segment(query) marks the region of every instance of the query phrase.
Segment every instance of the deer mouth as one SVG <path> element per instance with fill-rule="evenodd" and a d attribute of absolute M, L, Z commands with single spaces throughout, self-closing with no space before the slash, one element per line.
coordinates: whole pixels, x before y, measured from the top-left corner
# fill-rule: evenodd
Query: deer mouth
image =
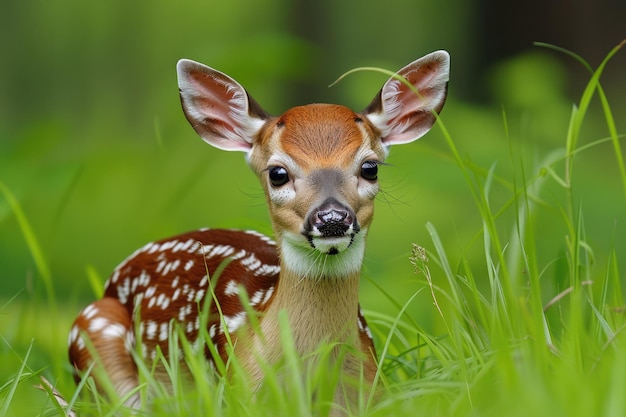
<path fill-rule="evenodd" d="M 316 250 L 327 255 L 336 255 L 352 246 L 354 239 L 356 233 L 349 233 L 339 237 L 337 236 L 318 236 L 308 235 L 307 237 L 311 247 Z"/>
<path fill-rule="evenodd" d="M 329 255 L 336 255 L 350 247 L 353 243 L 355 234 L 359 232 L 360 228 L 355 215 L 352 209 L 332 198 L 329 198 L 318 207 L 314 208 L 307 216 L 302 234 L 307 238 L 311 247 L 322 253 Z"/>

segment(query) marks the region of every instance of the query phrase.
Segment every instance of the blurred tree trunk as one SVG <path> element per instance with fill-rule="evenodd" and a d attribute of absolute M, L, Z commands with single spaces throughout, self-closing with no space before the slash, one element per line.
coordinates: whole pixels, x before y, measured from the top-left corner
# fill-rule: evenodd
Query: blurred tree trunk
<path fill-rule="evenodd" d="M 288 31 L 297 37 L 313 45 L 316 56 L 310 60 L 313 66 L 310 70 L 311 76 L 301 80 L 295 81 L 289 90 L 285 92 L 285 99 L 289 106 L 305 104 L 311 102 L 330 101 L 329 96 L 333 92 L 327 91 L 321 91 L 329 82 L 332 77 L 329 73 L 328 61 L 332 59 L 328 55 L 336 52 L 336 48 L 332 47 L 331 37 L 333 32 L 329 26 L 332 22 L 328 21 L 329 12 L 329 4 L 327 0 L 312 1 L 308 0 L 285 1 L 285 7 L 290 7 L 290 13 L 288 25 Z M 334 68 L 334 74 L 336 75 L 338 69 Z"/>
<path fill-rule="evenodd" d="M 505 2 L 498 0 L 477 0 L 479 25 L 478 23 L 477 56 L 482 67 L 487 67 L 494 63 L 533 48 L 533 42 L 544 42 L 568 49 L 586 59 L 593 67 L 597 66 L 611 48 L 615 46 L 626 37 L 626 0 L 556 0 L 552 1 L 532 0 Z M 572 58 L 563 57 L 563 62 L 569 67 L 573 75 L 587 79 L 588 75 L 584 69 L 573 62 Z M 617 73 L 608 68 L 607 77 L 617 77 Z M 623 65 L 615 65 L 614 68 L 623 71 Z M 624 58 L 616 57 L 625 63 Z"/>

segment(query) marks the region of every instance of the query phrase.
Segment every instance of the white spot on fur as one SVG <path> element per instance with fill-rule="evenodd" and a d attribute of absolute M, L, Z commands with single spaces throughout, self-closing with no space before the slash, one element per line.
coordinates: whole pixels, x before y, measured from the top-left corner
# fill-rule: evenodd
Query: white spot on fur
<path fill-rule="evenodd" d="M 233 247 L 229 245 L 204 245 L 201 249 L 201 253 L 207 258 L 211 258 L 215 256 L 219 256 L 226 257 L 230 256 L 234 251 Z"/>
<path fill-rule="evenodd" d="M 232 260 L 237 260 L 242 258 L 247 255 L 248 252 L 247 251 L 242 249 L 243 250 L 241 250 L 235 254 L 231 256 Z"/>
<path fill-rule="evenodd" d="M 92 304 L 90 304 L 83 310 L 82 315 L 85 319 L 89 320 L 93 318 L 97 313 L 98 315 L 98 309 Z"/>
<path fill-rule="evenodd" d="M 158 273 L 164 274 L 162 272 L 164 268 L 167 263 L 167 261 L 165 260 L 161 260 L 157 266 L 157 267 L 155 271 Z"/>
<path fill-rule="evenodd" d="M 170 240 L 172 241 L 167 241 L 161 244 L 161 246 L 160 251 L 165 252 L 163 251 L 168 251 L 174 247 L 178 242 L 177 240 Z"/>
<path fill-rule="evenodd" d="M 365 333 L 370 340 L 374 340 L 371 332 L 364 317 L 361 309 L 359 305 L 359 307 L 357 320 L 357 324 L 360 331 Z"/>
<path fill-rule="evenodd" d="M 188 239 L 180 248 L 181 251 L 187 251 L 192 247 L 195 242 L 193 239 Z"/>
<path fill-rule="evenodd" d="M 269 300 L 271 297 L 273 293 L 275 288 L 274 287 L 270 287 L 267 291 L 265 295 L 265 297 L 262 302 L 262 304 L 266 304 Z"/>
<path fill-rule="evenodd" d="M 262 264 L 260 260 L 258 260 L 254 254 L 250 254 L 249 256 L 241 261 L 241 264 L 248 269 L 248 270 L 253 271 L 257 270 Z"/>
<path fill-rule="evenodd" d="M 364 328 L 367 335 L 370 340 L 373 340 L 373 336 L 370 329 L 366 324 L 364 327 Z"/>
<path fill-rule="evenodd" d="M 118 338 L 124 338 L 126 334 L 126 329 L 123 325 L 119 324 L 111 324 L 106 326 L 101 333 L 102 337 L 111 339 Z"/>
<path fill-rule="evenodd" d="M 74 344 L 77 340 L 79 336 L 80 332 L 79 328 L 77 326 L 73 326 L 68 336 L 68 345 L 70 345 Z"/>
<path fill-rule="evenodd" d="M 224 290 L 224 294 L 228 296 L 234 296 L 238 294 L 239 292 L 238 282 L 234 280 L 232 280 L 227 283 L 225 288 Z"/>
<path fill-rule="evenodd" d="M 128 300 L 128 296 L 130 295 L 130 280 L 127 276 L 127 278 L 125 278 L 123 284 L 117 286 L 118 298 L 121 304 L 125 304 Z"/>
<path fill-rule="evenodd" d="M 127 330 L 126 333 L 126 341 L 125 339 L 126 344 L 126 348 L 129 350 L 133 349 L 133 348 L 135 345 L 135 336 L 133 332 Z"/>
<path fill-rule="evenodd" d="M 156 306 L 160 306 L 163 310 L 167 309 L 170 303 L 170 299 L 164 292 L 160 293 L 158 297 L 157 296 Z"/>
<path fill-rule="evenodd" d="M 245 323 L 246 317 L 247 317 L 245 312 L 240 312 L 233 316 L 226 316 L 224 317 L 224 321 L 227 327 L 229 332 L 232 333 L 236 331 L 238 329 Z"/>
<path fill-rule="evenodd" d="M 135 312 L 140 308 L 142 301 L 144 297 L 144 293 L 137 293 L 134 299 L 133 312 Z"/>
<path fill-rule="evenodd" d="M 146 339 L 151 340 L 155 339 L 158 328 L 158 323 L 150 320 L 151 321 L 147 321 L 146 325 L 145 334 Z"/>
<path fill-rule="evenodd" d="M 76 346 L 78 349 L 79 350 L 84 350 L 86 345 L 85 346 L 85 342 L 82 337 L 78 337 L 78 338 L 76 341 Z"/>
<path fill-rule="evenodd" d="M 180 261 L 179 259 L 175 259 L 175 260 L 167 264 L 166 265 L 164 269 L 162 274 L 165 275 L 169 274 L 171 272 L 175 271 L 180 265 Z"/>
<path fill-rule="evenodd" d="M 136 290 L 139 284 L 139 277 L 136 277 L 132 279 L 131 286 L 131 291 L 133 294 Z"/>
<path fill-rule="evenodd" d="M 145 297 L 148 298 L 152 298 L 154 295 L 156 291 L 156 287 L 152 286 L 154 287 L 149 287 L 145 292 Z"/>
<path fill-rule="evenodd" d="M 260 303 L 260 302 L 265 294 L 265 291 L 263 290 L 257 290 L 250 299 L 250 304 L 253 306 L 255 306 Z"/>
<path fill-rule="evenodd" d="M 264 264 L 254 271 L 255 276 L 271 276 L 279 273 L 280 271 L 280 266 L 278 265 Z"/>
<path fill-rule="evenodd" d="M 159 341 L 164 341 L 168 339 L 169 333 L 169 322 L 162 322 L 160 325 L 159 337 Z"/>
<path fill-rule="evenodd" d="M 154 253 L 160 249 L 160 245 L 156 243 L 151 243 L 149 244 L 148 244 L 146 249 L 146 253 L 150 254 Z"/>
<path fill-rule="evenodd" d="M 99 317 L 92 319 L 89 324 L 88 331 L 93 333 L 102 331 L 104 328 L 110 324 L 109 320 L 105 318 L 104 318 Z"/>
<path fill-rule="evenodd" d="M 247 234 L 252 235 L 257 237 L 261 240 L 271 245 L 275 245 L 275 241 L 274 241 L 269 237 L 257 231 L 253 230 L 245 230 L 244 232 Z"/>
<path fill-rule="evenodd" d="M 188 304 L 179 308 L 178 320 L 181 322 L 184 322 L 186 318 L 187 315 L 191 314 L 192 310 L 192 304 Z"/>
<path fill-rule="evenodd" d="M 149 274 L 144 270 L 143 270 L 140 275 L 139 278 L 139 285 L 144 287 L 149 285 L 151 278 Z"/>

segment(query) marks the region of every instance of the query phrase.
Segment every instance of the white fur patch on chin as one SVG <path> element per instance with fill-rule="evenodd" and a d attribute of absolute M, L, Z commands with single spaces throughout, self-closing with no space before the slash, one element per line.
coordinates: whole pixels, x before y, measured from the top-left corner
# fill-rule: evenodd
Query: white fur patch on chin
<path fill-rule="evenodd" d="M 329 241 L 325 243 L 320 239 L 314 238 L 315 249 L 302 235 L 284 234 L 281 245 L 281 266 L 289 270 L 303 278 L 315 280 L 333 278 L 344 278 L 360 272 L 364 254 L 366 230 L 362 229 L 359 233 L 355 234 L 351 244 L 346 239 L 340 246 Z M 332 248 L 336 248 L 340 252 L 332 255 L 327 254 Z"/>
<path fill-rule="evenodd" d="M 313 237 L 310 241 L 311 246 L 315 249 L 323 254 L 337 255 L 349 248 L 351 246 L 356 235 L 348 236 L 333 238 Z"/>

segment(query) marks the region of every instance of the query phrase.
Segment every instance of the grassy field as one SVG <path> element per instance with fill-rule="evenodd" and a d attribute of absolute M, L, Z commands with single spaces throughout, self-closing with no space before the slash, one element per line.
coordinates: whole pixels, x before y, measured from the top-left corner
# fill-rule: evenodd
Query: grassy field
<path fill-rule="evenodd" d="M 548 72 L 542 54 L 502 68 L 496 86 L 504 92 L 502 109 L 475 108 L 451 99 L 434 131 L 416 145 L 393 152 L 388 171 L 381 173 L 383 190 L 368 247 L 361 301 L 375 338 L 380 361 L 379 392 L 376 401 L 363 401 L 358 415 L 527 416 L 626 416 L 626 326 L 623 269 L 626 258 L 626 171 L 621 147 L 623 123 L 599 82 L 604 65 L 619 51 L 617 47 L 591 75 L 577 102 L 571 104 L 554 85 L 559 72 Z M 6 236 L 10 236 L 12 253 L 25 264 L 20 282 L 3 283 L 0 307 L 0 416 L 63 415 L 47 394 L 32 387 L 45 375 L 80 415 L 128 414 L 115 400 L 79 395 L 90 389 L 89 383 L 76 389 L 66 357 L 66 334 L 77 310 L 102 291 L 101 284 L 115 263 L 145 241 L 207 224 L 225 227 L 253 227 L 269 232 L 261 198 L 251 177 L 228 176 L 233 165 L 244 171 L 240 155 L 206 158 L 213 151 L 198 152 L 190 145 L 175 145 L 166 138 L 179 132 L 156 125 L 157 138 L 147 147 L 115 140 L 114 145 L 76 149 L 70 163 L 40 167 L 41 193 L 22 201 L 23 184 L 0 179 L 0 188 Z M 194 378 L 192 388 L 180 383 L 176 366 L 170 368 L 175 389 L 169 393 L 151 379 L 151 370 L 141 366 L 143 390 L 161 393 L 140 415 L 290 416 L 327 414 L 330 388 L 337 377 L 325 364 L 305 374 L 296 357 L 288 355 L 284 376 L 291 391 L 286 397 L 277 373 L 268 368 L 266 385 L 253 402 L 233 360 L 234 381 L 213 377 L 205 362 L 190 354 L 187 359 Z M 70 246 L 76 270 L 65 270 L 70 276 L 58 276 L 56 264 Z M 11 154 L 25 160 L 52 162 L 17 146 Z M 206 195 L 206 190 L 226 197 L 216 201 Z M 518 83 L 525 75 L 534 81 Z M 283 341 L 289 353 L 289 337 Z"/>

